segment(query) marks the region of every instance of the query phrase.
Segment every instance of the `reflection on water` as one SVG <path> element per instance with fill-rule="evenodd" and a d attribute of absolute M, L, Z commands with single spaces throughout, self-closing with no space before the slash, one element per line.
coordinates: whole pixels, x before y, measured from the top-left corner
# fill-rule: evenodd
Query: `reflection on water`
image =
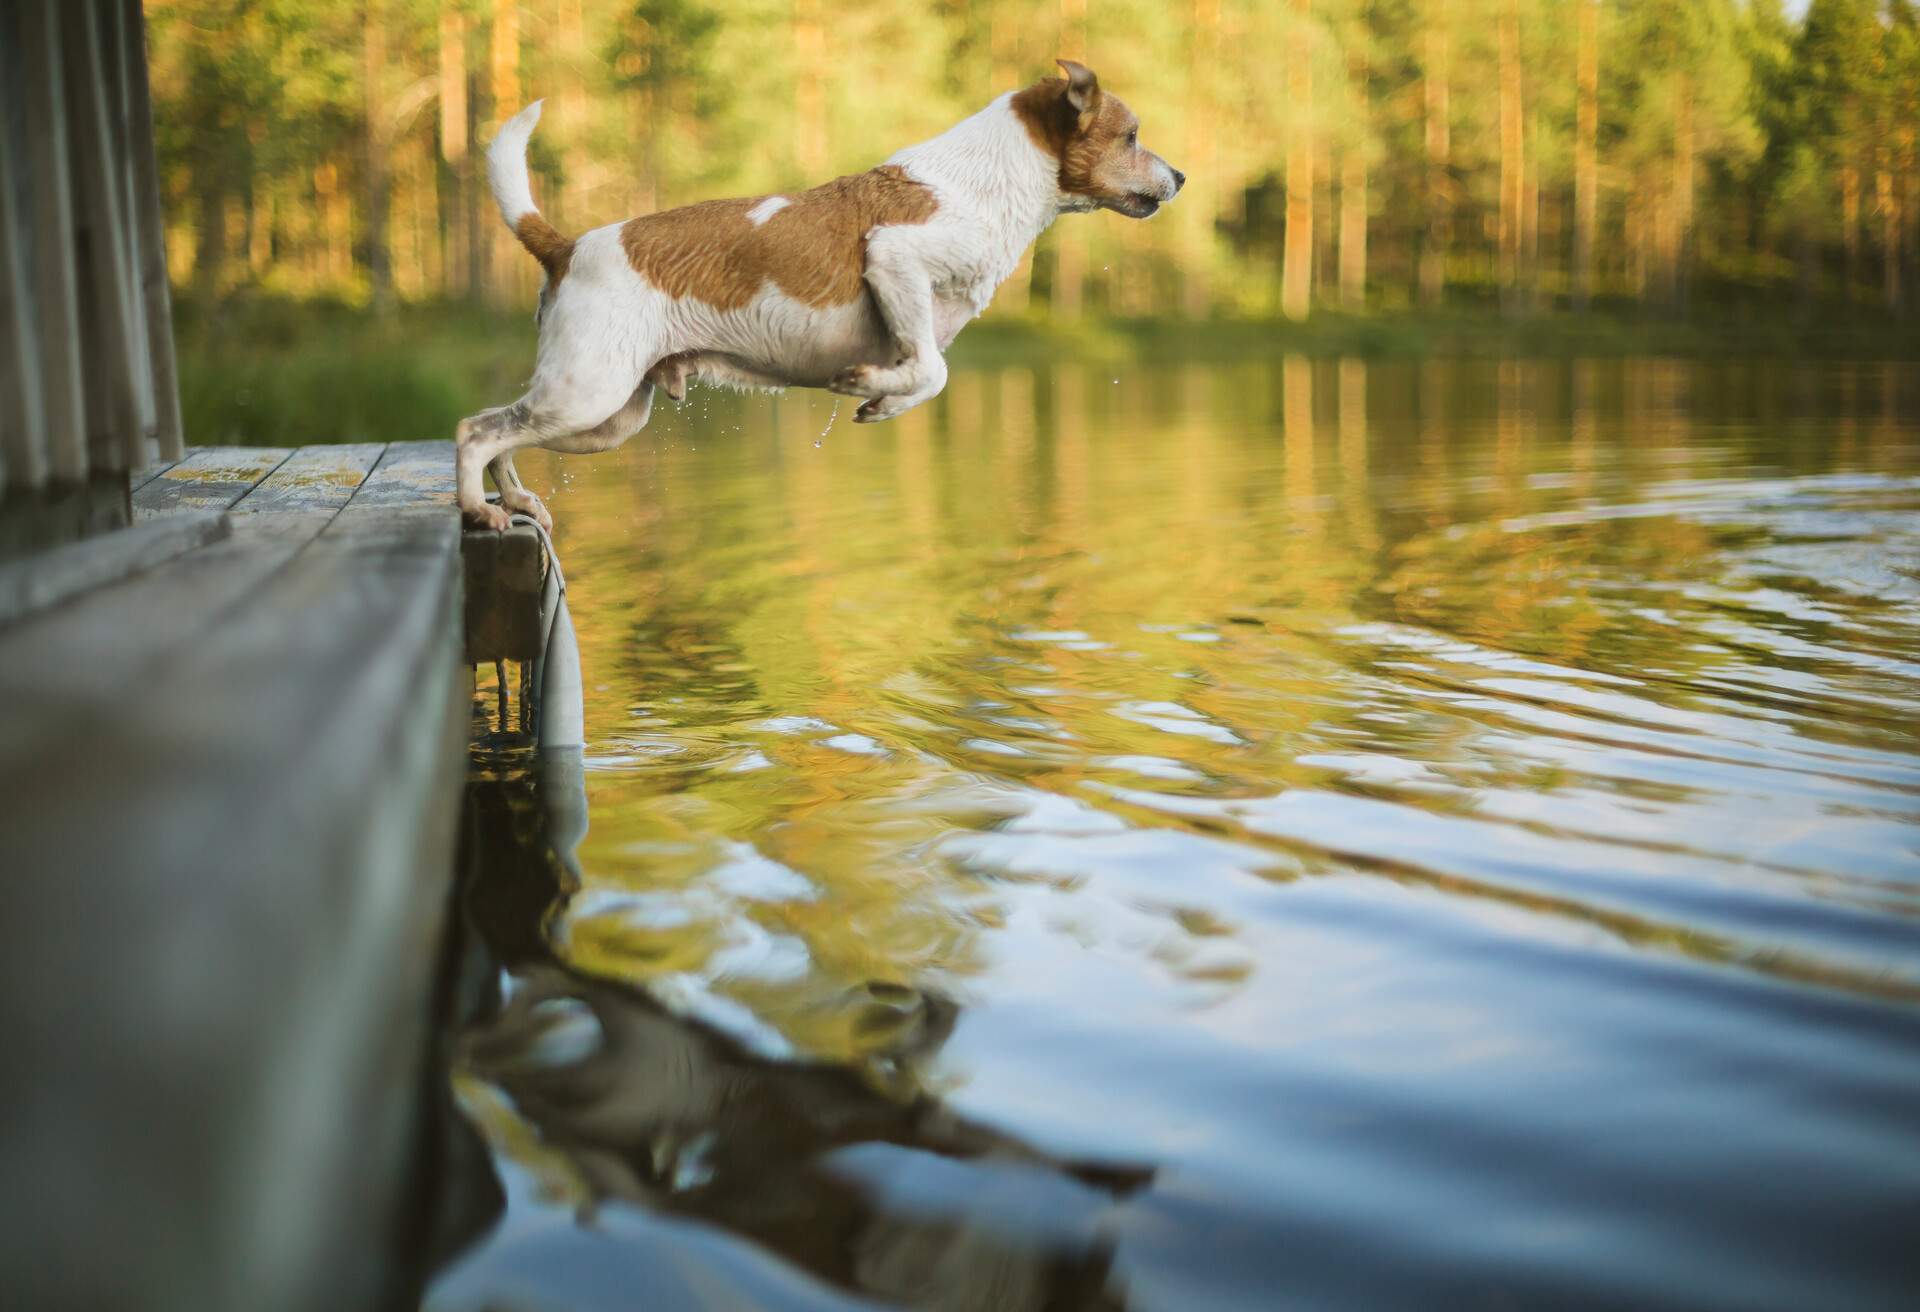
<path fill-rule="evenodd" d="M 456 1039 L 453 1079 L 462 1108 L 505 1161 L 508 1199 L 521 1195 L 521 1212 L 561 1209 L 597 1239 L 611 1209 L 698 1221 L 754 1241 L 805 1275 L 787 1275 L 742 1252 L 702 1255 L 691 1270 L 671 1231 L 624 1218 L 638 1232 L 630 1242 L 595 1243 L 511 1216 L 485 1248 L 441 1282 L 441 1305 L 490 1307 L 522 1290 L 539 1306 L 629 1307 L 634 1289 L 648 1290 L 648 1306 L 832 1306 L 837 1301 L 814 1281 L 887 1301 L 976 1310 L 1119 1306 L 1109 1292 L 1112 1247 L 1096 1223 L 1105 1208 L 1151 1181 L 1152 1170 L 1057 1159 L 993 1127 L 966 1119 L 915 1088 L 917 1067 L 947 1037 L 957 1010 L 949 999 L 895 985 L 869 984 L 866 1018 L 892 1078 L 876 1083 L 843 1066 L 763 1054 L 717 1027 L 679 1014 L 638 986 L 574 969 L 548 946 L 540 926 L 583 896 L 571 851 L 584 825 L 577 752 L 543 753 L 531 769 L 489 770 L 469 787 L 470 868 L 464 900 L 478 955 L 500 974 Z M 981 1224 L 954 1224 L 938 1205 L 958 1194 L 992 1208 Z"/>
<path fill-rule="evenodd" d="M 508 776 L 475 784 L 493 867 L 469 898 L 504 977 L 458 1040 L 455 1082 L 502 1175 L 507 1218 L 442 1277 L 430 1306 L 624 1307 L 642 1286 L 671 1306 L 827 1307 L 852 1295 L 939 1308 L 1340 1306 L 1448 1301 L 1833 1307 L 1894 1301 L 1920 1271 L 1912 1233 L 1920 1198 L 1920 748 L 1920 376 L 1901 366 L 1310 363 L 1266 367 L 958 374 L 941 402 L 884 426 L 827 425 L 831 398 L 697 398 L 619 456 L 530 461 L 529 483 L 551 485 L 587 684 L 585 792 Z"/>

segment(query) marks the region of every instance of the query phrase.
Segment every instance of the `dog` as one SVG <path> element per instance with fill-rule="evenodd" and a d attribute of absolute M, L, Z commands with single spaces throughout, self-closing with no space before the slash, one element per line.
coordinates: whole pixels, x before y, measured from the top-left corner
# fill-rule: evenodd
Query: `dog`
<path fill-rule="evenodd" d="M 613 449 L 647 424 L 657 390 L 679 402 L 692 382 L 751 388 L 818 387 L 861 399 L 856 422 L 888 420 L 940 394 L 948 377 L 943 354 L 967 322 L 981 314 L 1030 244 L 1062 214 L 1107 209 L 1135 219 L 1148 219 L 1183 187 L 1185 175 L 1139 143 L 1137 116 L 1079 62 L 1058 60 L 1062 73 L 1000 98 L 940 135 L 900 151 L 876 168 L 800 192 L 704 202 L 565 237 L 538 212 L 524 155 L 542 105 L 532 104 L 505 124 L 487 152 L 489 183 L 504 220 L 547 274 L 539 299 L 537 364 L 529 389 L 517 402 L 469 416 L 457 426 L 457 502 L 467 524 L 502 529 L 516 510 L 551 528 L 551 517 L 513 471 L 513 451 L 529 445 L 575 455 Z M 490 471 L 501 495 L 497 506 L 484 498 L 482 469 Z"/>

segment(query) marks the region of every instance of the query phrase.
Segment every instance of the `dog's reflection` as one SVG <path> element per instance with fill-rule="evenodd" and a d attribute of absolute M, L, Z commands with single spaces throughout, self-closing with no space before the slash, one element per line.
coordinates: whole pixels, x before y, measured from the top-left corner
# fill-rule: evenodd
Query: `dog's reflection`
<path fill-rule="evenodd" d="M 945 1042 L 959 1011 L 946 999 L 892 986 L 875 986 L 871 1004 L 898 1014 L 897 1037 L 885 1056 L 892 1087 L 884 1092 L 849 1068 L 763 1058 L 723 1032 L 668 1010 L 638 987 L 569 970 L 550 950 L 544 930 L 578 884 L 572 849 L 586 828 L 576 760 L 544 761 L 537 780 L 476 784 L 471 787 L 469 919 L 506 982 L 458 1036 L 455 1060 L 464 1075 L 491 1087 L 574 1173 L 585 1219 L 619 1202 L 709 1223 L 748 1238 L 840 1288 L 889 1302 L 942 1309 L 1117 1308 L 1123 1305 L 1102 1220 L 1117 1201 L 1152 1179 L 1150 1170 L 1065 1161 L 955 1113 L 916 1087 L 916 1070 Z"/>

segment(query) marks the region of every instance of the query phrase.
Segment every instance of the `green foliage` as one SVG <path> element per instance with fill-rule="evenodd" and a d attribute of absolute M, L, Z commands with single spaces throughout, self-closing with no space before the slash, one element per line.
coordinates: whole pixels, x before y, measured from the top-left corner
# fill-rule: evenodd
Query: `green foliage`
<path fill-rule="evenodd" d="M 371 270 L 391 266 L 402 298 L 528 303 L 536 276 L 492 222 L 476 151 L 517 103 L 545 96 L 549 113 L 533 145 L 538 195 L 572 229 L 707 197 L 788 189 L 868 166 L 1051 69 L 1055 54 L 1081 56 L 1142 115 L 1146 141 L 1191 175 L 1189 192 L 1152 225 L 1081 219 L 1054 230 L 1001 298 L 1005 313 L 1072 306 L 1120 318 L 1197 306 L 1211 313 L 1262 315 L 1276 304 L 1290 142 L 1313 152 L 1316 278 L 1336 267 L 1342 187 L 1365 180 L 1368 303 L 1379 310 L 1413 303 L 1433 206 L 1444 206 L 1448 297 L 1471 300 L 1492 290 L 1499 232 L 1521 226 L 1526 309 L 1554 306 L 1573 286 L 1581 0 L 1102 0 L 1037 7 L 1014 0 L 958 0 L 918 9 L 877 0 L 222 0 L 170 0 L 149 15 L 159 135 L 176 273 L 209 297 L 238 287 L 361 298 Z M 1759 302 L 1793 289 L 1867 303 L 1919 278 L 1920 21 L 1910 0 L 1813 0 L 1798 21 L 1776 0 L 1601 0 L 1598 9 L 1596 292 L 1709 306 Z M 1499 33 L 1517 30 L 1518 80 L 1506 80 Z M 1445 105 L 1443 168 L 1431 160 L 1433 104 Z M 1308 75 L 1313 89 L 1302 116 L 1287 88 Z M 1843 250 L 1848 279 L 1831 278 Z"/>

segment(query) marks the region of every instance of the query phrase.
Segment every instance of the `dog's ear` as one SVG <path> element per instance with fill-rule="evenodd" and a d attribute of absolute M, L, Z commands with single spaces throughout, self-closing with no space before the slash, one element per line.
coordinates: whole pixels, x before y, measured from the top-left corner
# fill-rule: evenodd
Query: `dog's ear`
<path fill-rule="evenodd" d="M 1056 62 L 1064 72 L 1067 82 L 1066 99 L 1080 117 L 1080 126 L 1083 130 L 1090 121 L 1093 111 L 1097 108 L 1101 94 L 1097 78 L 1093 71 L 1075 61 L 1057 58 Z"/>

